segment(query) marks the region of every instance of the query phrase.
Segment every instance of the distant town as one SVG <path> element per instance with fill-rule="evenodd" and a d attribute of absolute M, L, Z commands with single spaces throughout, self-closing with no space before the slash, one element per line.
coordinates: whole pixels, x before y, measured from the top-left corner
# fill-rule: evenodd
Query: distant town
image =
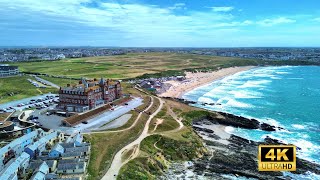
<path fill-rule="evenodd" d="M 81 47 L 77 48 L 73 47 L 71 48 L 0 48 L 0 62 L 30 61 L 43 60 L 58 60 L 66 58 L 78 58 L 85 57 L 106 56 L 121 55 L 129 53 L 165 52 L 184 53 L 203 55 L 221 56 L 228 57 L 234 57 L 255 59 L 268 60 L 296 60 L 311 61 L 316 62 L 320 61 L 320 48 L 249 48 L 113 48 Z"/>

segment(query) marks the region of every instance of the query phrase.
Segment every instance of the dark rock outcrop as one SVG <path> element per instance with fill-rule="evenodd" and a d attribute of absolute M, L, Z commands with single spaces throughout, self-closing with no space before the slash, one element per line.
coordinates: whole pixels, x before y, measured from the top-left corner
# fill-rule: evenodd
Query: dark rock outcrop
<path fill-rule="evenodd" d="M 203 133 L 207 136 L 212 138 L 212 140 L 204 140 L 207 147 L 213 150 L 211 156 L 205 156 L 201 159 L 194 162 L 194 171 L 198 174 L 214 173 L 216 177 L 222 174 L 230 174 L 238 176 L 243 176 L 248 178 L 267 179 L 292 179 L 289 177 L 285 177 L 282 172 L 260 172 L 257 170 L 258 166 L 257 162 L 258 146 L 261 144 L 286 144 L 282 141 L 267 136 L 262 143 L 246 139 L 232 134 L 226 141 L 230 142 L 226 144 L 219 141 L 220 135 L 210 131 L 206 128 L 201 127 L 202 124 L 208 124 L 209 120 L 212 124 L 219 124 L 223 125 L 249 129 L 260 129 L 266 131 L 274 131 L 283 129 L 283 128 L 270 125 L 266 123 L 260 123 L 258 120 L 245 118 L 240 116 L 219 112 L 218 114 L 213 114 L 194 121 L 193 126 L 194 130 L 198 133 Z M 301 174 L 309 171 L 320 175 L 320 165 L 303 159 L 297 158 L 297 171 L 293 173 Z M 299 147 L 296 148 L 299 152 Z"/>

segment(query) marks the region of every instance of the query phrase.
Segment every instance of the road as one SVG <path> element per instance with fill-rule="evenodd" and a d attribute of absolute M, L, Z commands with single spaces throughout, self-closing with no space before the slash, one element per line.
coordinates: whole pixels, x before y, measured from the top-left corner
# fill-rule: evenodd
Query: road
<path fill-rule="evenodd" d="M 116 174 L 117 176 L 122 166 L 129 162 L 132 158 L 133 159 L 138 156 L 139 152 L 139 148 L 141 141 L 145 138 L 151 134 L 148 134 L 149 126 L 150 123 L 153 118 L 159 113 L 163 106 L 164 102 L 163 100 L 157 97 L 154 98 L 158 98 L 160 102 L 160 106 L 158 108 L 153 114 L 149 116 L 149 118 L 146 123 L 142 133 L 140 135 L 137 139 L 126 146 L 116 153 L 111 165 L 107 172 L 103 177 L 102 180 L 107 180 L 116 179 Z M 127 151 L 131 149 L 134 149 L 133 153 L 128 159 L 123 162 L 122 161 L 122 155 Z"/>
<path fill-rule="evenodd" d="M 51 82 L 41 78 L 37 76 L 36 75 L 36 80 L 37 78 L 43 82 L 44 82 L 49 85 L 55 88 L 60 89 L 60 86 L 57 85 Z"/>

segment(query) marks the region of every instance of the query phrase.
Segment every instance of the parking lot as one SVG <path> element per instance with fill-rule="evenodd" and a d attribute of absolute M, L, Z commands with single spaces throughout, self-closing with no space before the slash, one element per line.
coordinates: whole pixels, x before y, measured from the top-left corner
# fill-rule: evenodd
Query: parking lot
<path fill-rule="evenodd" d="M 36 96 L 20 100 L 8 102 L 9 103 L 0 104 L 0 111 L 3 112 L 12 112 L 15 110 L 22 110 L 26 109 L 35 108 L 41 109 L 42 108 L 46 108 L 51 104 L 55 102 L 58 102 L 58 95 L 49 93 L 50 94 L 39 95 L 41 96 Z"/>
<path fill-rule="evenodd" d="M 58 130 L 63 131 L 65 131 L 69 129 L 68 127 L 65 127 L 61 125 L 61 121 L 66 118 L 65 117 L 56 115 L 55 114 L 49 115 L 47 115 L 47 110 L 51 108 L 54 108 L 55 105 L 53 105 L 46 108 L 39 110 L 34 110 L 34 111 L 31 115 L 37 119 L 31 120 L 36 123 L 40 126 L 45 128 Z"/>

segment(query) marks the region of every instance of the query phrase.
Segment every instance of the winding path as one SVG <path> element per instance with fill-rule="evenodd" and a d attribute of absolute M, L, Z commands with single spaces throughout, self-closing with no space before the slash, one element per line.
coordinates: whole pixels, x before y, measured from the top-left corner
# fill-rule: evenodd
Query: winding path
<path fill-rule="evenodd" d="M 177 131 L 181 130 L 184 126 L 182 122 L 183 119 L 182 118 L 178 118 L 178 117 L 174 111 L 173 113 L 173 110 L 169 107 L 168 106 L 168 111 L 170 115 L 174 118 L 174 121 L 175 119 L 178 124 L 179 122 L 179 127 L 176 129 L 172 131 Z"/>
<path fill-rule="evenodd" d="M 102 180 L 107 180 L 116 179 L 116 174 L 117 176 L 122 166 L 129 162 L 132 158 L 133 159 L 138 156 L 139 152 L 140 144 L 143 139 L 150 135 L 149 133 L 148 135 L 149 126 L 152 119 L 159 113 L 163 106 L 164 102 L 163 100 L 157 97 L 154 97 L 160 100 L 160 104 L 158 108 L 153 114 L 149 116 L 149 118 L 146 123 L 142 133 L 140 135 L 137 139 L 126 146 L 116 153 L 111 165 L 107 172 L 103 177 Z M 134 152 L 128 159 L 123 162 L 122 161 L 122 155 L 129 150 L 135 148 L 134 151 Z"/>

